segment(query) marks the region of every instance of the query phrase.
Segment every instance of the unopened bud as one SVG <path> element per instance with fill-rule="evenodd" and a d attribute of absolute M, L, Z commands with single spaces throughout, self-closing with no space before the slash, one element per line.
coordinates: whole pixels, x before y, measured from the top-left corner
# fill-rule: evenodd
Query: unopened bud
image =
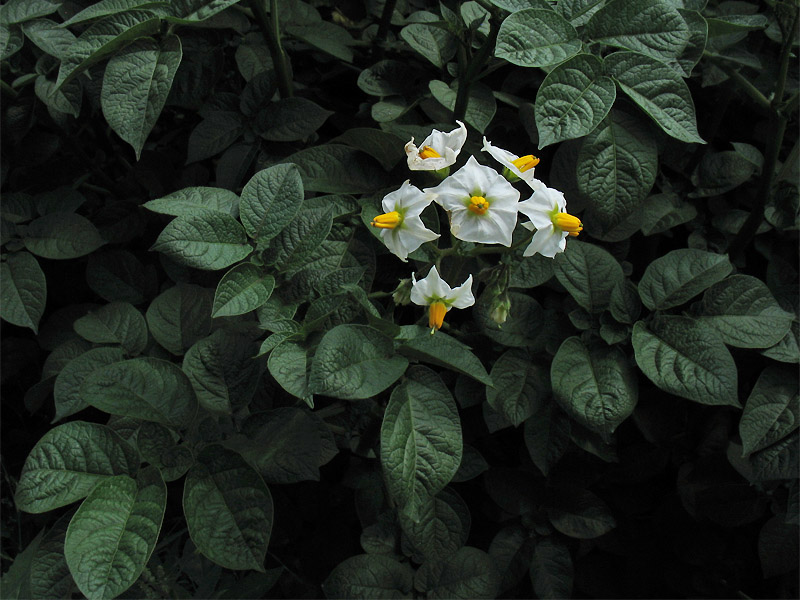
<path fill-rule="evenodd" d="M 491 305 L 490 314 L 490 318 L 499 325 L 501 325 L 507 321 L 510 311 L 511 301 L 507 293 L 503 293 L 494 298 Z"/>
<path fill-rule="evenodd" d="M 405 305 L 410 304 L 410 297 L 412 286 L 412 280 L 407 278 L 405 279 L 401 279 L 398 285 L 392 294 L 392 297 L 396 305 Z"/>

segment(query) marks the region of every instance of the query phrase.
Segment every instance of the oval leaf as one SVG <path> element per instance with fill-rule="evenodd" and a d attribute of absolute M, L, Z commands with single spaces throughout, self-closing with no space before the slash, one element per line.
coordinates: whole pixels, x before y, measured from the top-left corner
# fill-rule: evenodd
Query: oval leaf
<path fill-rule="evenodd" d="M 26 248 L 35 255 L 51 259 L 69 259 L 83 256 L 94 251 L 105 243 L 96 227 L 89 220 L 82 216 L 74 213 L 57 212 L 45 215 L 31 222 L 25 232 L 23 239 Z"/>
<path fill-rule="evenodd" d="M 226 273 L 220 281 L 216 290 L 212 311 L 212 317 L 231 316 L 245 314 L 262 306 L 269 298 L 275 286 L 275 280 L 273 276 L 264 273 L 256 265 L 249 263 L 244 263 L 235 267 Z"/>
<path fill-rule="evenodd" d="M 0 287 L 0 317 L 9 323 L 23 327 L 28 327 L 38 334 L 38 325 L 44 311 L 47 295 L 46 278 L 37 261 L 32 255 L 26 252 L 15 252 L 7 255 L 5 261 L 0 264 L 0 279 L 3 283 Z"/>
<path fill-rule="evenodd" d="M 581 51 L 582 44 L 574 27 L 560 15 L 552 10 L 536 9 L 527 9 L 513 13 L 503 21 L 497 36 L 495 56 L 507 60 L 513 64 L 526 67 L 540 67 L 558 64 Z"/>

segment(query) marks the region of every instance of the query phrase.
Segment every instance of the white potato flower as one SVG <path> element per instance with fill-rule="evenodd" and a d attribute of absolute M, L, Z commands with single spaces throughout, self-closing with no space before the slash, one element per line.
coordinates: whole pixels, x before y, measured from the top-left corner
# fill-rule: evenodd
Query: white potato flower
<path fill-rule="evenodd" d="M 433 195 L 423 192 L 406 180 L 399 189 L 386 195 L 382 201 L 382 207 L 385 213 L 377 216 L 372 220 L 371 225 L 381 229 L 380 233 L 382 240 L 389 250 L 403 261 L 407 263 L 408 254 L 418 248 L 425 242 L 437 239 L 440 235 L 424 227 L 419 214 L 433 201 Z"/>
<path fill-rule="evenodd" d="M 420 148 L 415 145 L 413 136 L 405 146 L 408 167 L 412 170 L 438 171 L 454 164 L 467 138 L 467 131 L 465 125 L 461 121 L 457 121 L 459 128 L 447 133 L 434 129 L 430 135 L 423 141 Z"/>
<path fill-rule="evenodd" d="M 566 200 L 562 192 L 548 187 L 538 181 L 534 192 L 529 199 L 519 203 L 519 211 L 530 218 L 530 222 L 522 223 L 523 227 L 535 232 L 531 242 L 524 252 L 523 256 L 530 256 L 537 253 L 553 259 L 557 253 L 564 252 L 566 247 L 566 237 L 571 236 L 577 236 L 583 228 L 580 219 L 566 212 Z"/>
<path fill-rule="evenodd" d="M 482 150 L 487 152 L 494 158 L 504 166 L 504 170 L 503 175 L 511 181 L 522 180 L 530 185 L 534 178 L 534 167 L 541 161 L 533 155 L 526 155 L 521 157 L 508 151 L 492 145 L 484 135 Z"/>
<path fill-rule="evenodd" d="M 451 288 L 439 275 L 434 265 L 427 276 L 421 280 L 417 281 L 414 274 L 412 274 L 412 286 L 410 298 L 412 302 L 418 305 L 429 307 L 429 326 L 433 332 L 441 328 L 445 314 L 453 307 L 461 309 L 472 305 L 476 302 L 471 290 L 473 279 L 471 273 L 463 284 L 455 288 Z"/>

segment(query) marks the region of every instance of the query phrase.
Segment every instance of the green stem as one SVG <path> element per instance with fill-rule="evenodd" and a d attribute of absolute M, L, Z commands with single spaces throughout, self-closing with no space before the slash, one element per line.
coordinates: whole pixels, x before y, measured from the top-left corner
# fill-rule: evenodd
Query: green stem
<path fill-rule="evenodd" d="M 250 0 L 250 5 L 264 34 L 276 72 L 279 90 L 281 98 L 288 98 L 293 96 L 293 89 L 288 67 L 288 58 L 282 46 L 281 41 L 279 23 L 278 4 L 277 0 L 270 0 L 270 12 L 268 16 L 264 4 L 266 0 Z"/>
<path fill-rule="evenodd" d="M 769 110 L 771 107 L 769 101 L 763 93 L 759 90 L 745 77 L 735 69 L 726 64 L 722 58 L 705 50 L 703 55 L 729 76 L 731 80 L 739 86 L 758 106 L 764 110 Z"/>
<path fill-rule="evenodd" d="M 2 92 L 7 94 L 13 98 L 15 98 L 18 96 L 18 92 L 11 87 L 10 85 L 3 81 L 0 81 L 0 89 L 2 89 Z"/>
<path fill-rule="evenodd" d="M 493 15 L 490 21 L 490 33 L 485 42 L 473 56 L 469 61 L 466 69 L 459 72 L 459 83 L 455 105 L 453 111 L 454 120 L 464 120 L 469 98 L 469 93 L 472 83 L 478 79 L 477 77 L 494 48 L 499 28 L 499 25 L 495 16 Z"/>
<path fill-rule="evenodd" d="M 378 29 L 374 41 L 374 43 L 379 47 L 386 38 L 388 34 L 389 27 L 391 23 L 391 18 L 394 12 L 398 0 L 386 0 L 383 9 Z"/>
<path fill-rule="evenodd" d="M 800 9 L 796 9 L 791 25 L 788 30 L 787 34 L 784 38 L 784 42 L 780 57 L 778 77 L 772 102 L 774 108 L 782 102 L 788 73 L 789 61 L 791 55 L 792 43 L 800 14 Z"/>
<path fill-rule="evenodd" d="M 384 298 L 392 296 L 392 292 L 376 291 L 378 292 L 372 292 L 366 296 L 370 299 L 375 299 Z"/>

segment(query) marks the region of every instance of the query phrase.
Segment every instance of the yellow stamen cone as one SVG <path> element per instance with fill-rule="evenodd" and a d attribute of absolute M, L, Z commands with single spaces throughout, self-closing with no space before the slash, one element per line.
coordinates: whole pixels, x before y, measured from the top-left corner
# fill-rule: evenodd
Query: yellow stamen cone
<path fill-rule="evenodd" d="M 581 221 L 576 217 L 567 213 L 557 213 L 553 218 L 553 224 L 558 228 L 571 234 L 577 235 L 583 228 Z"/>
<path fill-rule="evenodd" d="M 429 309 L 429 326 L 432 330 L 436 330 L 440 329 L 443 323 L 444 317 L 447 311 L 447 308 L 444 302 L 436 301 L 431 303 Z"/>
<path fill-rule="evenodd" d="M 402 220 L 400 213 L 395 211 L 376 216 L 371 222 L 371 226 L 386 229 L 393 229 L 399 225 Z"/>
<path fill-rule="evenodd" d="M 520 172 L 524 172 L 534 167 L 539 164 L 540 160 L 536 157 L 532 155 L 526 155 L 512 161 L 512 164 L 518 168 Z"/>
<path fill-rule="evenodd" d="M 467 208 L 472 212 L 479 215 L 482 215 L 486 213 L 490 205 L 489 201 L 485 198 L 481 196 L 472 196 L 470 199 L 470 203 Z"/>
<path fill-rule="evenodd" d="M 424 159 L 431 158 L 439 158 L 442 156 L 435 150 L 429 146 L 424 146 L 419 153 L 420 158 Z"/>

